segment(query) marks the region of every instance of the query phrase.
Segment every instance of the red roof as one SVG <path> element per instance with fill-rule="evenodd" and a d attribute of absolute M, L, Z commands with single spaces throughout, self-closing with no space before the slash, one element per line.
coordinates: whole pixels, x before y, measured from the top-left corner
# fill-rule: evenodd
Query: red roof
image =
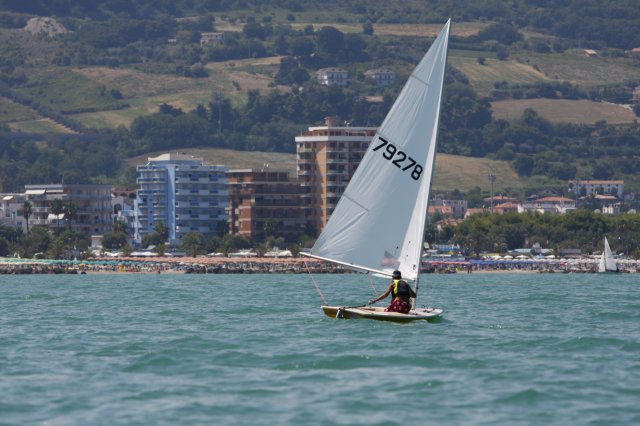
<path fill-rule="evenodd" d="M 534 200 L 534 203 L 547 202 L 556 202 L 571 203 L 575 202 L 573 199 L 564 197 L 545 197 Z"/>

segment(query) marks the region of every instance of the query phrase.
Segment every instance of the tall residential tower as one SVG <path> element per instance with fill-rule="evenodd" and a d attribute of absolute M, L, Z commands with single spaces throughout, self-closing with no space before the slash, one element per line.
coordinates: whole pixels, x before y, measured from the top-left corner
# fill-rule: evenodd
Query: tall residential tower
<path fill-rule="evenodd" d="M 336 117 L 326 117 L 326 126 L 318 127 L 310 127 L 308 131 L 295 138 L 297 154 L 297 171 L 299 183 L 302 187 L 303 207 L 305 211 L 305 218 L 320 232 L 326 223 L 361 160 L 376 132 L 378 127 L 354 127 L 340 126 L 340 119 Z"/>
<path fill-rule="evenodd" d="M 227 221 L 226 207 L 228 201 L 227 180 L 225 176 L 226 166 L 205 165 L 202 158 L 176 153 L 169 153 L 148 159 L 148 164 L 137 166 L 139 188 L 136 208 L 135 241 L 139 243 L 145 235 L 149 234 L 159 222 L 165 223 L 169 232 L 169 244 L 177 246 L 181 244 L 181 237 L 190 232 L 197 232 L 207 235 L 215 234 L 218 221 Z"/>

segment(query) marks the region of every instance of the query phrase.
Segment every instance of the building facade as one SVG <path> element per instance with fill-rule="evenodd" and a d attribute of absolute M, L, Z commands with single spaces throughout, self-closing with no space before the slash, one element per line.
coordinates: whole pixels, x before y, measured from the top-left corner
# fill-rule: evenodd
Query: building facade
<path fill-rule="evenodd" d="M 323 85 L 332 86 L 346 86 L 348 82 L 348 73 L 346 70 L 339 68 L 331 67 L 321 69 L 316 72 L 316 78 L 319 83 Z"/>
<path fill-rule="evenodd" d="M 391 85 L 395 83 L 396 75 L 394 71 L 387 68 L 381 68 L 377 69 L 367 70 L 364 74 L 365 80 L 370 81 L 380 86 L 387 86 Z"/>
<path fill-rule="evenodd" d="M 300 186 L 297 181 L 291 181 L 287 171 L 242 169 L 244 170 L 229 170 L 226 175 L 228 180 L 229 200 L 228 211 L 230 232 L 256 242 L 262 242 L 268 237 L 267 232 L 271 233 L 273 237 L 282 237 L 287 242 L 296 242 L 305 231 L 306 221 L 302 207 Z"/>
<path fill-rule="evenodd" d="M 435 198 L 430 200 L 429 205 L 429 215 L 434 214 L 439 208 L 444 207 L 448 207 L 451 209 L 440 209 L 441 213 L 450 212 L 444 217 L 448 217 L 448 215 L 455 218 L 463 218 L 466 213 L 468 206 L 467 200 L 459 200 L 449 199 Z M 432 212 L 432 207 L 434 208 L 433 213 Z"/>
<path fill-rule="evenodd" d="M 640 86 L 636 86 L 633 91 L 632 96 L 632 103 L 635 105 L 640 104 Z"/>
<path fill-rule="evenodd" d="M 25 185 L 25 199 L 30 203 L 32 212 L 29 222 L 29 227 L 38 226 L 54 227 L 69 226 L 73 231 L 80 232 L 89 237 L 93 235 L 101 235 L 112 230 L 111 185 L 75 184 L 51 184 L 49 185 Z M 64 207 L 63 211 L 59 212 L 53 206 L 57 203 L 53 200 L 61 200 Z"/>
<path fill-rule="evenodd" d="M 23 215 L 22 210 L 25 201 L 27 201 L 25 193 L 7 193 L 5 194 L 0 194 L 0 226 L 8 226 L 20 228 L 23 232 L 27 231 L 26 226 L 27 228 L 26 220 Z"/>
<path fill-rule="evenodd" d="M 375 127 L 339 127 L 340 119 L 336 117 L 330 117 L 325 120 L 327 126 L 317 127 L 311 127 L 305 132 L 295 138 L 297 155 L 297 171 L 299 183 L 302 188 L 303 205 L 305 218 L 318 232 L 322 230 L 366 151 L 377 130 Z"/>
<path fill-rule="evenodd" d="M 225 38 L 224 36 L 224 32 L 203 32 L 202 34 L 201 32 L 200 45 L 203 46 L 209 44 L 215 43 L 219 43 L 219 44 L 223 43 Z"/>
<path fill-rule="evenodd" d="M 519 212 L 535 212 L 557 214 L 565 214 L 576 209 L 576 205 L 575 200 L 564 197 L 544 197 L 523 203 L 521 208 L 518 209 Z"/>
<path fill-rule="evenodd" d="M 620 199 L 624 198 L 624 180 L 573 180 L 575 181 L 570 181 L 571 189 L 578 196 L 594 196 L 599 193 L 611 195 L 614 195 Z"/>
<path fill-rule="evenodd" d="M 135 209 L 136 216 L 134 241 L 139 244 L 144 236 L 151 233 L 156 225 L 161 222 L 167 226 L 169 232 L 168 241 L 170 245 L 179 246 L 184 235 L 190 232 L 197 232 L 207 235 L 215 235 L 218 222 L 227 220 L 226 208 L 228 200 L 227 181 L 225 175 L 226 167 L 215 165 L 205 165 L 202 158 L 176 153 L 170 153 L 149 158 L 147 164 L 137 166 L 139 191 Z"/>

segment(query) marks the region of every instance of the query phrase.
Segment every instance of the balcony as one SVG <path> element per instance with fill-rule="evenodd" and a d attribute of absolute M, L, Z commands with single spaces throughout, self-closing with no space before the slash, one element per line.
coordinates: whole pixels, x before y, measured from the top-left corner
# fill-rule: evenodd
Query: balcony
<path fill-rule="evenodd" d="M 337 164 L 342 164 L 347 162 L 347 159 L 345 158 L 331 158 L 327 159 L 327 164 L 334 164 L 339 163 Z"/>

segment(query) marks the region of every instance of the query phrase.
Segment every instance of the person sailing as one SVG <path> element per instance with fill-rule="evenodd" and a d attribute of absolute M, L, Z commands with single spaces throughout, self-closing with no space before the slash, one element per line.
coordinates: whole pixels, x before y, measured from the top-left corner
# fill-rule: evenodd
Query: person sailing
<path fill-rule="evenodd" d="M 407 314 L 411 309 L 412 306 L 410 298 L 415 298 L 416 294 L 405 280 L 402 280 L 401 271 L 395 270 L 392 274 L 392 281 L 384 294 L 368 302 L 368 305 L 374 304 L 380 300 L 385 299 L 390 293 L 392 296 L 392 303 L 384 310 L 388 312 L 395 312 Z"/>

